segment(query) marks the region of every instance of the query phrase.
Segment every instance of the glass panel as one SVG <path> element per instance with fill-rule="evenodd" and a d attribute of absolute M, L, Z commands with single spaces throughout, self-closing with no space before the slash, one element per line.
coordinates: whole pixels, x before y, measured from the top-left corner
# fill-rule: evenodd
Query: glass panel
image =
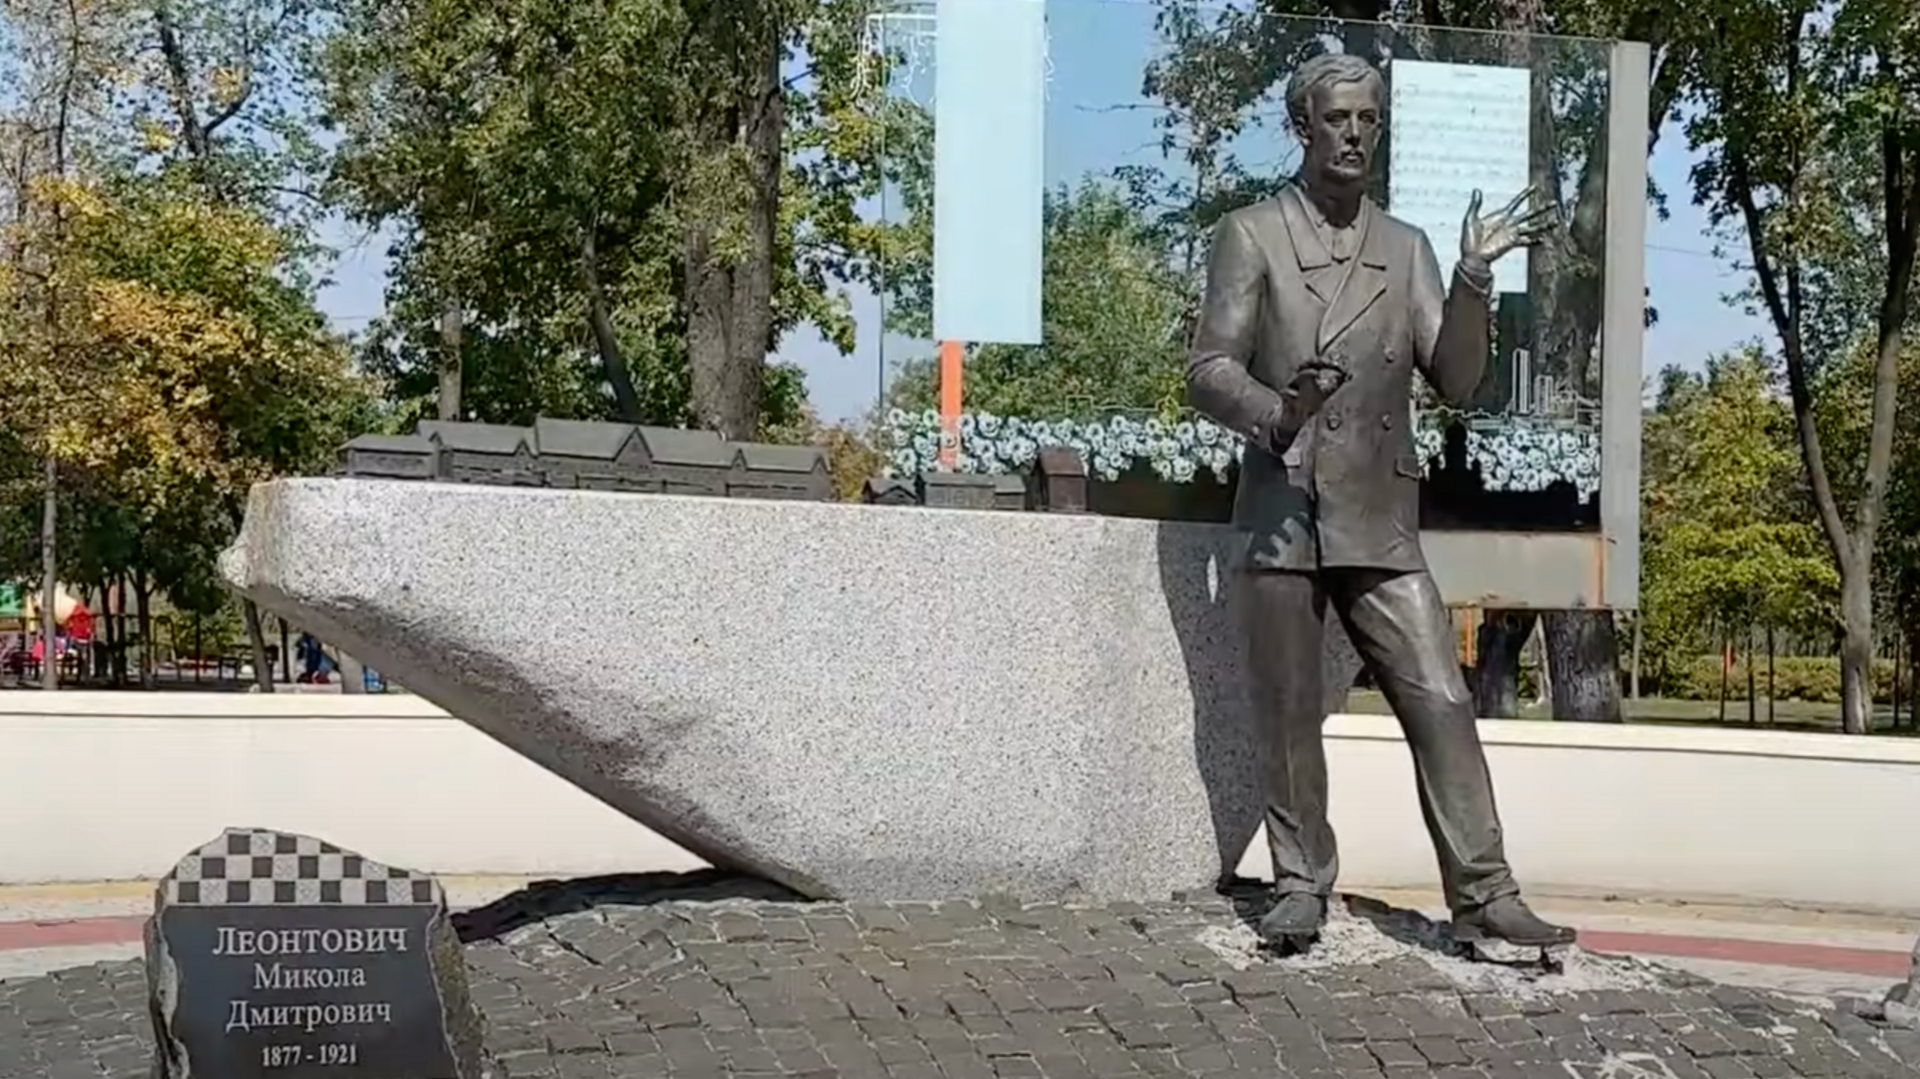
<path fill-rule="evenodd" d="M 1560 224 L 1545 244 L 1497 265 L 1495 333 L 1485 377 L 1465 405 L 1441 403 L 1416 379 L 1416 447 L 1428 470 L 1422 516 L 1427 528 L 1597 528 L 1605 173 L 1609 44 L 1602 42 L 1267 16 L 1179 1 L 1047 0 L 1046 17 L 1040 344 L 965 342 L 965 413 L 953 467 L 994 473 L 1022 467 L 1046 440 L 1077 445 L 1108 481 L 1131 472 L 1204 485 L 1229 483 L 1238 449 L 1233 439 L 1184 406 L 1183 364 L 1212 228 L 1226 211 L 1275 195 L 1302 162 L 1286 119 L 1286 84 L 1301 60 L 1319 52 L 1352 52 L 1373 58 L 1387 82 L 1388 118 L 1369 190 L 1391 213 L 1425 229 L 1444 270 L 1456 259 L 1470 190 L 1482 186 L 1490 213 L 1531 182 L 1550 197 Z M 884 88 L 880 119 L 892 176 L 879 213 L 906 236 L 885 267 L 883 375 L 897 474 L 934 466 L 939 444 L 932 309 L 938 24 L 936 3 L 898 7 L 869 21 L 869 59 Z"/>

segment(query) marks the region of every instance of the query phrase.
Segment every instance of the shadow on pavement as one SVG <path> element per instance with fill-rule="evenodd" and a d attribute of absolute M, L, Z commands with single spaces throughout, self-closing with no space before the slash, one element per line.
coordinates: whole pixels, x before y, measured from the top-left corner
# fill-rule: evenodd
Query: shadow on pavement
<path fill-rule="evenodd" d="M 462 943 L 491 940 L 526 925 L 552 918 L 608 906 L 641 906 L 667 902 L 716 902 L 734 898 L 771 902 L 805 902 L 804 897 L 774 882 L 736 873 L 709 869 L 683 873 L 664 872 L 610 875 L 563 880 L 538 881 L 486 905 L 452 914 L 452 922 Z"/>

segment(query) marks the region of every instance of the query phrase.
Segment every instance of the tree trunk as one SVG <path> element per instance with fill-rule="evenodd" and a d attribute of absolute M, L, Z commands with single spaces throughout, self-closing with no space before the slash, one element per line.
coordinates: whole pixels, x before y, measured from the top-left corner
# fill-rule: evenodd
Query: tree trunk
<path fill-rule="evenodd" d="M 1890 729 L 1897 730 L 1900 726 L 1902 703 L 1902 637 L 1896 634 L 1893 639 L 1894 652 L 1892 665 L 1893 675 L 1891 682 L 1891 708 Z"/>
<path fill-rule="evenodd" d="M 1863 569 L 1865 559 L 1857 558 L 1842 566 L 1842 635 L 1840 652 L 1842 709 L 1841 724 L 1843 732 L 1850 734 L 1870 733 L 1873 702 L 1871 690 L 1872 659 L 1872 600 L 1868 575 Z"/>
<path fill-rule="evenodd" d="M 772 346 L 774 258 L 783 157 L 784 91 L 781 76 L 782 47 L 771 27 L 752 58 L 751 88 L 740 105 L 738 127 L 723 134 L 736 152 L 743 150 L 747 200 L 745 211 L 748 252 L 735 260 L 716 250 L 720 222 L 698 219 L 685 233 L 684 262 L 691 406 L 697 424 L 730 439 L 751 440 L 758 431 L 766 355 Z"/>
<path fill-rule="evenodd" d="M 1641 675 L 1642 653 L 1643 620 L 1637 613 L 1632 621 L 1631 670 L 1630 697 L 1637 701 L 1641 698 Z"/>
<path fill-rule="evenodd" d="M 1747 724 L 1751 726 L 1757 724 L 1757 704 L 1756 681 L 1757 673 L 1753 661 L 1755 654 L 1753 629 L 1749 624 L 1745 633 L 1745 645 L 1748 658 L 1745 670 L 1746 680 Z"/>
<path fill-rule="evenodd" d="M 99 638 L 104 648 L 105 668 L 105 680 L 112 688 L 121 688 L 119 655 L 124 643 L 124 627 L 115 616 L 114 607 L 115 588 L 110 575 L 102 589 L 101 617 L 98 632 Z"/>
<path fill-rule="evenodd" d="M 1477 662 L 1474 669 L 1473 693 L 1476 716 L 1484 718 L 1517 718 L 1520 714 L 1518 695 L 1520 661 L 1525 646 L 1534 628 L 1534 612 L 1522 610 L 1487 610 L 1476 633 Z"/>
<path fill-rule="evenodd" d="M 583 231 L 581 258 L 582 278 L 587 293 L 589 324 L 601 361 L 602 371 L 614 396 L 618 413 L 623 421 L 637 424 L 645 421 L 628 362 L 620 345 L 611 314 L 611 304 L 606 294 L 599 274 L 596 240 L 597 216 L 590 219 Z"/>
<path fill-rule="evenodd" d="M 1533 671 L 1536 683 L 1534 705 L 1548 705 L 1550 718 L 1553 687 L 1557 672 L 1553 668 L 1546 652 L 1546 641 L 1543 623 L 1537 621 L 1533 632 L 1528 639 L 1526 650 L 1529 665 Z"/>
<path fill-rule="evenodd" d="M 251 647 L 255 676 L 255 684 L 261 693 L 275 693 L 275 683 L 258 606 L 252 599 L 242 599 L 243 615 Z"/>
<path fill-rule="evenodd" d="M 42 577 L 40 626 L 43 657 L 41 676 L 42 690 L 57 691 L 59 684 L 59 661 L 56 650 L 58 622 L 55 606 L 58 593 L 57 534 L 58 513 L 57 484 L 58 465 L 55 458 L 48 456 L 43 463 L 43 496 L 41 530 Z"/>
<path fill-rule="evenodd" d="M 1721 653 L 1722 671 L 1719 694 L 1717 723 L 1725 724 L 1727 716 L 1727 705 L 1731 660 L 1731 644 L 1723 632 L 1722 637 L 1722 649 Z"/>
<path fill-rule="evenodd" d="M 1920 696 L 1920 648 L 1916 648 L 1916 639 L 1910 631 L 1907 650 L 1908 682 L 1911 692 Z M 1909 727 L 1920 731 L 1920 704 L 1910 706 Z"/>
<path fill-rule="evenodd" d="M 139 680 L 142 689 L 151 690 L 155 688 L 155 679 L 150 602 L 150 593 L 146 572 L 142 570 L 137 572 L 134 578 L 137 626 L 140 643 Z"/>
<path fill-rule="evenodd" d="M 1615 723 L 1623 722 L 1617 661 L 1618 651 L 1613 617 L 1610 611 L 1570 610 L 1545 612 L 1543 626 L 1551 683 L 1552 713 L 1555 720 Z"/>
<path fill-rule="evenodd" d="M 1770 623 L 1766 630 L 1767 665 L 1768 709 L 1767 719 L 1770 726 L 1774 725 L 1776 721 L 1775 640 L 1774 628 Z"/>
<path fill-rule="evenodd" d="M 463 368 L 462 351 L 463 310 L 457 297 L 448 297 L 442 308 L 439 328 L 441 344 L 438 366 L 437 416 L 440 421 L 456 422 L 460 420 L 462 413 Z"/>
<path fill-rule="evenodd" d="M 130 671 L 129 664 L 133 628 L 129 620 L 128 599 L 130 591 L 127 575 L 123 572 L 117 576 L 115 600 L 116 645 L 113 658 L 115 688 L 124 689 L 127 684 Z"/>

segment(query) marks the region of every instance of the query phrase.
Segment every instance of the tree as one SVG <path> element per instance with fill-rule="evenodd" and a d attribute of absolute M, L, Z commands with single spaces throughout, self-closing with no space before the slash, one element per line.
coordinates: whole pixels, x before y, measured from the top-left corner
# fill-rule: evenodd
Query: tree
<path fill-rule="evenodd" d="M 607 387 L 584 325 L 575 319 L 554 319 L 532 326 L 463 326 L 461 332 L 462 420 L 524 426 L 540 416 L 613 421 L 624 418 Z M 360 342 L 359 358 L 363 368 L 387 388 L 389 407 L 382 429 L 409 430 L 417 421 L 443 415 L 446 378 L 444 328 L 433 325 L 435 307 L 444 319 L 445 305 L 417 289 L 434 284 L 429 278 L 402 273 L 389 282 L 387 313 Z M 640 422 L 677 427 L 691 420 L 689 374 L 676 338 L 666 337 L 628 349 Z M 805 374 L 792 363 L 772 363 L 763 372 L 759 438 L 783 442 L 776 433 L 802 424 L 806 406 Z"/>
<path fill-rule="evenodd" d="M 1191 292 L 1191 278 L 1169 262 L 1162 236 L 1114 186 L 1091 181 L 1049 193 L 1043 208 L 1043 344 L 1031 346 L 992 344 L 975 347 L 967 359 L 967 396 L 970 408 L 1005 415 L 1084 418 L 1116 412 L 1173 411 L 1183 402 L 1183 318 Z M 932 361 L 923 358 L 908 362 L 890 385 L 886 404 L 918 411 L 934 406 L 936 390 Z M 930 305 L 918 307 L 910 299 L 896 308 L 896 325 L 931 327 Z"/>
<path fill-rule="evenodd" d="M 0 273 L 0 391 L 18 442 L 42 462 L 40 478 L 41 634 L 47 646 L 42 685 L 50 691 L 58 686 L 58 665 L 53 656 L 58 568 L 58 481 L 68 410 L 78 403 L 67 379 L 70 347 L 86 332 L 85 316 L 74 307 L 77 276 L 69 264 L 70 243 L 67 216 L 76 178 L 85 166 L 123 54 L 125 27 L 122 8 L 105 0 L 72 0 L 63 4 L 15 0 L 0 10 L 0 53 L 11 59 L 6 130 L 10 216 L 5 225 L 5 263 Z"/>
<path fill-rule="evenodd" d="M 147 0 L 128 9 L 138 57 L 117 123 L 132 127 L 128 148 L 140 161 L 179 173 L 213 197 L 249 206 L 282 231 L 288 271 L 300 269 L 321 252 L 312 235 L 329 208 L 320 189 L 326 156 L 315 137 L 318 126 L 303 69 L 304 55 L 314 42 L 314 14 L 309 0 Z"/>
<path fill-rule="evenodd" d="M 153 0 L 143 13 L 149 31 L 141 38 L 149 59 L 131 97 L 131 121 L 140 138 L 135 163 L 157 165 L 159 178 L 182 181 L 197 198 L 246 207 L 278 230 L 277 271 L 305 286 L 312 259 L 322 253 L 311 234 L 326 208 L 319 186 L 324 155 L 313 135 L 317 127 L 303 70 L 302 55 L 313 44 L 313 21 L 307 0 Z M 252 650 L 258 688 L 268 693 L 274 689 L 258 606 L 244 597 L 240 603 Z"/>
<path fill-rule="evenodd" d="M 257 480 L 324 464 L 365 401 L 341 347 L 312 305 L 310 268 L 315 201 L 299 179 L 314 156 L 286 78 L 302 12 L 206 0 L 181 0 L 153 7 L 101 4 L 8 7 L 10 37 L 22 50 L 24 76 L 10 189 L 16 211 L 1 277 L 8 293 L 0 416 L 11 439 L 32 446 L 44 463 L 41 555 L 44 578 L 101 583 L 132 573 L 142 605 L 154 585 L 191 604 L 221 606 L 213 557 L 238 526 L 247 488 Z M 257 612 L 251 611 L 257 672 L 267 676 Z"/>
<path fill-rule="evenodd" d="M 1886 510 L 1873 561 L 1875 623 L 1898 628 L 1905 639 L 1908 653 L 1920 667 L 1920 595 L 1920 435 L 1910 423 L 1897 423 L 1885 494 Z M 1842 361 L 1821 372 L 1814 390 L 1816 421 L 1836 498 L 1842 505 L 1858 505 L 1872 426 L 1877 357 L 1873 337 L 1855 332 Z M 1920 394 L 1920 341 L 1907 334 L 1899 367 L 1899 396 L 1906 402 Z M 1806 518 L 1814 520 L 1809 494 Z"/>
<path fill-rule="evenodd" d="M 1702 627 L 1715 627 L 1717 646 L 1754 627 L 1804 629 L 1831 623 L 1838 599 L 1836 576 L 1821 552 L 1821 534 L 1809 519 L 1803 485 L 1795 482 L 1798 470 L 1791 409 L 1781 397 L 1769 362 L 1756 348 L 1711 360 L 1704 378 L 1669 370 L 1646 428 L 1647 449 L 1643 479 L 1645 573 L 1643 583 L 1644 634 L 1652 663 L 1668 679 L 1700 652 Z"/>
<path fill-rule="evenodd" d="M 864 7 L 842 0 L 721 4 L 676 0 L 619 0 L 614 4 L 475 3 L 471 0 L 336 0 L 331 9 L 339 24 L 323 62 L 329 122 L 341 135 L 335 177 L 348 205 L 361 222 L 395 226 L 393 326 L 383 335 L 407 367 L 438 361 L 444 347 L 409 322 L 459 296 L 463 353 L 492 336 L 550 373 L 577 370 L 579 356 L 592 356 L 621 419 L 675 423 L 673 383 L 686 382 L 686 411 L 700 424 L 750 439 L 760 423 L 768 352 L 788 328 L 807 320 L 849 350 L 853 327 L 838 280 L 876 280 L 882 226 L 863 221 L 856 207 L 880 189 L 878 125 L 856 76 Z"/>
<path fill-rule="evenodd" d="M 1879 540 L 1892 458 L 1902 336 L 1911 313 L 1915 250 L 1920 238 L 1920 25 L 1900 0 L 1854 0 L 1826 9 L 1802 0 L 1719 0 L 1702 10 L 1693 31 L 1714 45 L 1698 51 L 1687 85 L 1698 108 L 1689 125 L 1690 139 L 1707 157 L 1694 171 L 1695 197 L 1721 221 L 1737 222 L 1744 229 L 1758 293 L 1780 342 L 1807 482 L 1840 582 L 1842 725 L 1851 734 L 1870 730 L 1874 555 Z M 1842 357 L 1812 350 L 1834 347 L 1833 321 L 1819 319 L 1823 268 L 1842 262 L 1868 271 L 1879 286 L 1873 329 L 1872 417 L 1861 464 L 1859 493 L 1848 513 L 1836 488 L 1817 416 L 1815 390 L 1821 369 Z M 1858 259 L 1860 229 L 1870 238 L 1875 258 Z"/>
<path fill-rule="evenodd" d="M 363 423 L 364 389 L 348 370 L 348 351 L 326 329 L 307 292 L 282 276 L 288 253 L 280 232 L 243 206 L 204 201 L 197 187 L 152 175 L 114 178 L 68 191 L 62 264 L 76 285 L 70 302 L 84 329 L 66 337 L 60 377 L 70 389 L 48 436 L 74 497 L 125 523 L 134 540 L 120 551 L 121 565 L 80 566 L 91 580 L 132 568 L 187 606 L 221 605 L 213 558 L 239 528 L 248 490 L 256 481 L 322 468 L 349 431 Z M 268 677 L 257 612 L 247 611 L 258 677 Z"/>

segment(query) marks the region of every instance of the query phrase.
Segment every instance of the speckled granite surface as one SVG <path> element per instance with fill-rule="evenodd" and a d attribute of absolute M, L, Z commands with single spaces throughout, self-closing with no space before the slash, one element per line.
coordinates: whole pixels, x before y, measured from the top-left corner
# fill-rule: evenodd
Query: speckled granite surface
<path fill-rule="evenodd" d="M 755 870 L 811 896 L 909 900 L 1003 894 L 1032 898 L 1153 899 L 1213 882 L 1251 839 L 1260 818 L 1222 574 L 1230 575 L 1235 537 L 1226 528 L 1106 518 L 322 479 L 275 482 L 255 490 L 242 535 L 223 567 L 253 597 L 714 864 Z"/>

